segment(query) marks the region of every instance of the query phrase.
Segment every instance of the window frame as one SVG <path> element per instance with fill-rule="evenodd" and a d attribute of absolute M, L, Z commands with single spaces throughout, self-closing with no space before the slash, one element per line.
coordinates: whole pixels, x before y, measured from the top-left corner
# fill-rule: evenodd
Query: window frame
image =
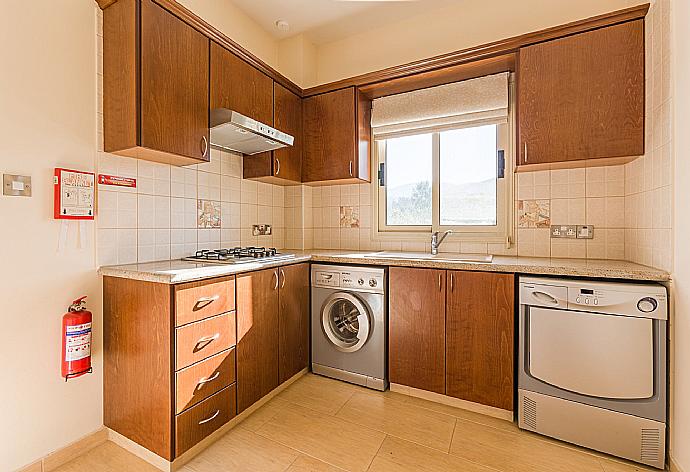
<path fill-rule="evenodd" d="M 416 241 L 428 241 L 430 234 L 435 231 L 453 230 L 453 234 L 449 235 L 449 240 L 485 243 L 504 243 L 509 247 L 513 240 L 514 212 L 513 176 L 514 154 L 514 115 L 509 111 L 508 120 L 479 120 L 451 126 L 445 126 L 424 130 L 402 132 L 375 137 L 372 148 L 372 175 L 377 176 L 380 163 L 385 163 L 386 149 L 386 139 L 417 134 L 432 134 L 432 225 L 404 226 L 386 225 L 386 186 L 380 186 L 378 178 L 372 179 L 372 206 L 374 211 L 372 240 L 385 241 L 407 240 Z M 497 150 L 504 150 L 505 163 L 504 176 L 501 180 L 502 185 L 497 185 L 497 225 L 472 225 L 450 226 L 440 224 L 440 132 L 486 125 L 497 124 Z"/>

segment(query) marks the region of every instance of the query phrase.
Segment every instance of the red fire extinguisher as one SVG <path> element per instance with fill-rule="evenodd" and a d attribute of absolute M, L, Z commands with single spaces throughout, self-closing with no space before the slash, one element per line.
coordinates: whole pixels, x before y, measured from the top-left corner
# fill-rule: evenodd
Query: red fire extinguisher
<path fill-rule="evenodd" d="M 72 302 L 62 320 L 62 375 L 66 381 L 71 378 L 78 377 L 84 374 L 92 372 L 91 361 L 92 315 L 90 311 L 86 310 L 85 304 L 86 295 Z"/>

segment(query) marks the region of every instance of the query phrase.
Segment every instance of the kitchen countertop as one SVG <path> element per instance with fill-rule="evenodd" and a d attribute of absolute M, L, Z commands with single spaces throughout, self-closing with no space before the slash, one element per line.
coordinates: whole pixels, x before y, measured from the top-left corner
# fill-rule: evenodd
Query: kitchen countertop
<path fill-rule="evenodd" d="M 645 281 L 670 281 L 670 274 L 665 271 L 625 261 L 574 259 L 504 256 L 494 256 L 492 262 L 473 262 L 438 260 L 405 260 L 386 258 L 384 254 L 373 256 L 373 251 L 345 251 L 313 250 L 304 252 L 294 251 L 295 258 L 271 262 L 255 262 L 236 264 L 204 264 L 179 260 L 110 266 L 104 266 L 99 269 L 99 275 L 170 284 L 186 282 L 271 268 L 301 262 L 341 263 L 350 264 L 448 269 L 459 270 L 502 272 L 536 275 L 549 275 L 621 279 Z"/>

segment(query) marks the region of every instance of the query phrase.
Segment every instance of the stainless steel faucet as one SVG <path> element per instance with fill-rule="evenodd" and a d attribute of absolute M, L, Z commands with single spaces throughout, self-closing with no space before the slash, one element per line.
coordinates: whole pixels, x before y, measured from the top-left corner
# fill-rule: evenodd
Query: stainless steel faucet
<path fill-rule="evenodd" d="M 452 230 L 446 230 L 443 234 L 439 239 L 439 232 L 437 231 L 432 233 L 431 244 L 431 254 L 434 255 L 438 254 L 438 249 L 443 241 L 448 235 L 452 233 Z"/>

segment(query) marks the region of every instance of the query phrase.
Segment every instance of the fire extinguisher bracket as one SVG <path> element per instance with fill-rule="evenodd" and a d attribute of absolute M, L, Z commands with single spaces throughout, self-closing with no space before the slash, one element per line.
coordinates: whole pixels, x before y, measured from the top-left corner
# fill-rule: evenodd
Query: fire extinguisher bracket
<path fill-rule="evenodd" d="M 93 372 L 93 368 L 89 367 L 86 371 L 74 373 L 68 373 L 65 377 L 65 382 L 66 382 L 71 378 L 75 378 L 85 374 L 89 374 Z"/>

